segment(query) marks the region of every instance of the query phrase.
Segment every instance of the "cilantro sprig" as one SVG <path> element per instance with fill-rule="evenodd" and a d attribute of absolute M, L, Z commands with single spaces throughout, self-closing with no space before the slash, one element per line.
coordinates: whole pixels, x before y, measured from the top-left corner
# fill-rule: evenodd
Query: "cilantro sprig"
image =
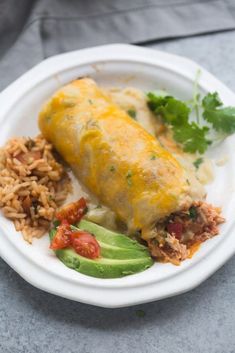
<path fill-rule="evenodd" d="M 167 125 L 172 131 L 174 140 L 178 143 L 181 144 L 185 152 L 194 153 L 198 152 L 202 155 L 217 137 L 212 138 L 211 131 L 218 134 L 217 139 L 223 137 L 223 138 L 235 132 L 235 107 L 224 107 L 222 102 L 217 92 L 209 93 L 202 99 L 201 99 L 196 82 L 194 86 L 194 91 L 193 100 L 190 102 L 186 102 L 179 100 L 172 96 L 166 94 L 162 95 L 158 95 L 152 91 L 147 94 L 147 103 L 149 107 L 157 117 L 161 118 L 162 122 Z M 196 122 L 192 117 L 191 112 L 194 111 L 196 116 Z"/>

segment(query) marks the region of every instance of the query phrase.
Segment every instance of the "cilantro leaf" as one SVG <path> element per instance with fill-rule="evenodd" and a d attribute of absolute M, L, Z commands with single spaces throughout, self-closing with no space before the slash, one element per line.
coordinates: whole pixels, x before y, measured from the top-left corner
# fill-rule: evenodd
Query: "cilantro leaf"
<path fill-rule="evenodd" d="M 198 151 L 199 153 L 203 154 L 211 143 L 211 141 L 207 140 L 206 135 L 210 128 L 206 127 L 200 127 L 194 122 L 191 123 L 187 123 L 181 126 L 177 127 L 173 127 L 173 138 L 174 138 L 176 142 L 180 143 L 183 145 L 183 149 L 185 152 L 194 153 Z"/>
<path fill-rule="evenodd" d="M 152 93 L 148 93 L 147 98 L 148 96 L 148 105 L 151 110 L 157 115 L 161 116 L 164 122 L 171 125 L 178 126 L 187 122 L 189 117 L 190 112 L 190 108 L 183 102 L 174 98 L 175 97 L 169 96 L 157 96 Z"/>
<path fill-rule="evenodd" d="M 222 106 L 222 102 L 217 92 L 213 92 L 215 93 L 209 93 L 203 98 L 202 103 L 203 107 L 206 109 L 214 109 L 220 106 Z"/>
<path fill-rule="evenodd" d="M 147 102 L 149 109 L 155 112 L 156 109 L 161 106 L 165 106 L 167 101 L 167 98 L 171 97 L 169 96 L 159 96 L 152 92 L 148 92 L 150 93 L 147 93 Z"/>
<path fill-rule="evenodd" d="M 203 116 L 206 121 L 212 124 L 213 128 L 217 131 L 226 133 L 227 134 L 231 134 L 235 132 L 235 107 L 223 107 L 223 105 L 217 92 L 213 92 L 215 93 L 209 93 L 204 97 L 202 101 L 202 105 L 204 109 Z"/>

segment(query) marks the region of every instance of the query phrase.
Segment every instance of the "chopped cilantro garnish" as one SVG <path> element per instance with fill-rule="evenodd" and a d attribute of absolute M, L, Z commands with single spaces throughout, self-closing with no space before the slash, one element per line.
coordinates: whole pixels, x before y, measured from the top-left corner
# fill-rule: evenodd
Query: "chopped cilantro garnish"
<path fill-rule="evenodd" d="M 189 217 L 194 220 L 196 219 L 198 214 L 196 208 L 193 206 L 192 205 L 189 209 Z"/>
<path fill-rule="evenodd" d="M 113 166 L 110 166 L 110 171 L 113 172 L 116 170 L 115 166 L 111 165 Z"/>
<path fill-rule="evenodd" d="M 203 158 L 200 158 L 196 159 L 193 163 L 196 169 L 200 168 L 199 167 L 203 162 Z"/>
<path fill-rule="evenodd" d="M 155 160 L 156 159 L 156 155 L 152 155 L 150 158 L 150 160 Z"/>
<path fill-rule="evenodd" d="M 88 99 L 88 101 L 90 104 L 91 106 L 93 103 L 94 102 L 90 99 Z"/>
<path fill-rule="evenodd" d="M 76 102 L 75 103 L 74 99 L 66 98 L 68 99 L 63 99 L 63 102 L 66 107 L 71 108 L 75 106 Z"/>
<path fill-rule="evenodd" d="M 130 187 L 132 184 L 132 179 L 131 181 L 132 176 L 132 172 L 130 171 L 128 171 L 126 175 L 127 182 Z"/>
<path fill-rule="evenodd" d="M 53 226 L 56 227 L 58 227 L 60 225 L 60 221 L 58 220 L 54 220 L 53 222 Z"/>
<path fill-rule="evenodd" d="M 136 120 L 136 111 L 133 109 L 129 109 L 127 112 L 130 117 L 135 120 Z"/>

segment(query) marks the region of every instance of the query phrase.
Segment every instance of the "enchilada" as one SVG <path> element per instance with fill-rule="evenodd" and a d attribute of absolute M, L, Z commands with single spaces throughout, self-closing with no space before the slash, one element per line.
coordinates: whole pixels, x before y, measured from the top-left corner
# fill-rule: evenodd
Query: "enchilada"
<path fill-rule="evenodd" d="M 173 155 L 163 148 L 155 137 L 151 135 L 134 120 L 123 110 L 119 108 L 103 90 L 99 88 L 93 80 L 88 78 L 83 78 L 72 82 L 56 92 L 52 98 L 46 103 L 39 116 L 39 126 L 44 137 L 51 142 L 64 159 L 71 167 L 77 177 L 100 202 L 114 211 L 118 218 L 127 225 L 129 234 L 139 231 L 142 237 L 148 244 L 153 256 L 162 261 L 169 261 L 177 264 L 189 256 L 194 248 L 202 241 L 218 233 L 217 225 L 223 221 L 219 214 L 219 210 L 201 201 L 202 195 L 194 192 L 186 170 Z"/>

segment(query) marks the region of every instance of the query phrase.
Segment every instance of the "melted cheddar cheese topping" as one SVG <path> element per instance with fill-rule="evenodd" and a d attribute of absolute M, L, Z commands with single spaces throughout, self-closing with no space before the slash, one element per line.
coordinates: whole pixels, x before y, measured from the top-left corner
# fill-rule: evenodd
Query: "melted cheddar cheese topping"
<path fill-rule="evenodd" d="M 157 221 L 180 209 L 184 203 L 189 189 L 183 168 L 180 164 L 169 152 L 162 148 L 157 139 L 151 135 L 125 112 L 121 109 L 89 78 L 84 78 L 72 82 L 58 91 L 44 107 L 39 116 L 39 126 L 45 138 L 52 142 L 54 146 L 73 170 L 80 181 L 103 203 L 112 209 L 121 220 L 125 221 L 131 230 L 142 229 L 145 235 Z"/>

